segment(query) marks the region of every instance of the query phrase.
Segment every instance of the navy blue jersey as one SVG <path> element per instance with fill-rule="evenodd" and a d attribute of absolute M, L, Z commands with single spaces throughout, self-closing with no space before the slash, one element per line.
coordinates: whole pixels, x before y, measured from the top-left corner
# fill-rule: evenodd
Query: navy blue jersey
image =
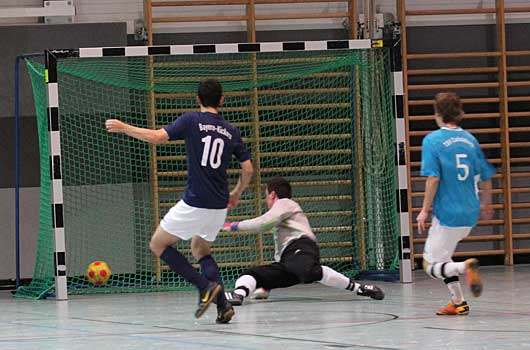
<path fill-rule="evenodd" d="M 229 196 L 227 176 L 227 170 L 234 154 L 239 162 L 243 162 L 251 158 L 249 152 L 243 143 L 239 129 L 225 121 L 220 115 L 208 112 L 192 112 L 186 113 L 174 120 L 171 124 L 164 127 L 171 140 L 185 139 L 188 176 L 186 189 L 183 200 L 186 204 L 197 208 L 218 209 L 223 209 L 227 207 Z"/>

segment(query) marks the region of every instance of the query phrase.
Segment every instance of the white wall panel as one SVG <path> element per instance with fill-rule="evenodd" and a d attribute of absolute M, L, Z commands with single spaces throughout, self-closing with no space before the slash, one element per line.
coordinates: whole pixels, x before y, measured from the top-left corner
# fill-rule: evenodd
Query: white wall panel
<path fill-rule="evenodd" d="M 121 21 L 126 21 L 128 25 L 128 32 L 132 34 L 134 27 L 134 21 L 143 17 L 143 0 L 75 0 L 77 11 L 76 22 Z M 237 4 L 232 6 L 210 7 L 201 6 L 176 8 L 154 8 L 154 17 L 167 16 L 199 16 L 203 15 L 214 16 L 245 15 L 245 7 Z M 246 30 L 245 21 L 239 22 L 209 22 L 189 23 L 155 24 L 155 32 L 180 32 L 223 31 L 235 31 Z M 303 6 L 294 4 L 264 5 L 257 5 L 257 10 L 260 14 L 283 13 L 312 13 L 335 12 L 346 12 L 347 5 L 339 3 L 324 3 L 303 4 Z M 258 30 L 277 29 L 285 29 L 338 28 L 342 26 L 343 19 L 320 19 L 316 20 L 258 21 Z"/>
<path fill-rule="evenodd" d="M 38 7 L 42 6 L 43 2 L 42 0 L 0 0 L 0 8 L 27 7 Z M 0 18 L 0 25 L 9 24 L 20 24 L 37 23 L 39 19 L 35 18 Z"/>
<path fill-rule="evenodd" d="M 11 7 L 15 7 L 36 6 L 42 6 L 43 1 L 41 0 L 2 0 L 0 3 L 0 7 L 7 7 L 7 8 Z"/>
<path fill-rule="evenodd" d="M 127 22 L 127 33 L 134 33 L 134 20 L 143 18 L 143 0 L 74 0 L 77 14 L 75 18 L 75 22 Z"/>
<path fill-rule="evenodd" d="M 75 22 L 127 22 L 129 34 L 134 32 L 134 21 L 143 18 L 143 0 L 74 0 L 77 13 Z M 154 32 L 238 31 L 246 29 L 244 22 L 206 22 L 192 23 L 157 24 Z M 329 3 L 299 4 L 257 5 L 258 12 L 263 14 L 270 13 L 288 13 L 299 12 L 303 13 L 322 12 L 340 12 L 345 11 L 345 4 Z M 262 21 L 258 22 L 258 30 L 277 29 L 308 29 L 341 28 L 343 19 L 320 19 L 318 20 L 306 20 Z M 235 15 L 244 13 L 244 6 L 233 6 L 211 7 L 159 8 L 154 9 L 155 16 L 161 15 L 166 16 Z M 467 8 L 477 8 L 494 7 L 495 0 L 407 0 L 407 9 L 414 9 Z M 494 19 L 493 15 L 462 15 L 460 16 L 445 16 L 411 17 L 408 22 L 409 25 L 437 25 L 493 23 Z M 2 6 L 32 6 L 42 4 L 41 0 L 1 0 Z M 378 12 L 386 12 L 395 13 L 396 0 L 377 0 Z M 523 14 L 507 14 L 508 22 L 530 22 L 530 13 Z M 529 6 L 529 0 L 506 0 L 506 7 L 520 7 Z"/>

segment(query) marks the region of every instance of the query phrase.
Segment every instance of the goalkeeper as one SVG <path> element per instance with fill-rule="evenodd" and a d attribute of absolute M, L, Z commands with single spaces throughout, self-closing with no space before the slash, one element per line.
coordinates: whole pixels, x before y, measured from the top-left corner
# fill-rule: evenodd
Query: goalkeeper
<path fill-rule="evenodd" d="M 256 218 L 239 222 L 225 223 L 223 231 L 264 231 L 273 230 L 275 246 L 275 260 L 272 264 L 253 267 L 243 272 L 236 282 L 234 291 L 226 293 L 227 300 L 234 306 L 242 305 L 244 298 L 250 296 L 258 287 L 267 290 L 288 287 L 302 283 L 318 282 L 327 286 L 348 290 L 358 295 L 380 300 L 384 299 L 384 293 L 380 288 L 374 285 L 362 285 L 326 266 L 320 265 L 320 256 L 316 238 L 312 231 L 307 218 L 298 203 L 291 199 L 291 187 L 288 181 L 282 178 L 274 178 L 267 183 L 265 191 L 267 205 L 269 209 L 264 215 Z"/>

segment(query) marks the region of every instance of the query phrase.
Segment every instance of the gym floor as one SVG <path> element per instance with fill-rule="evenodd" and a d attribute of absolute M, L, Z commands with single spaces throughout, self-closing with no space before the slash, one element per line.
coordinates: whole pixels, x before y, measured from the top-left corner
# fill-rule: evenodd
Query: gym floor
<path fill-rule="evenodd" d="M 386 300 L 378 301 L 357 297 L 348 292 L 325 287 L 317 284 L 273 291 L 269 300 L 251 301 L 236 309 L 236 315 L 229 325 L 215 325 L 216 310 L 214 304 L 200 320 L 193 317 L 197 299 L 197 292 L 185 292 L 84 296 L 72 296 L 68 302 L 57 302 L 53 299 L 36 301 L 13 298 L 10 292 L 0 292 L 0 349 L 187 349 L 279 349 L 283 350 L 312 349 L 523 349 L 530 347 L 530 265 L 517 265 L 513 268 L 499 266 L 482 268 L 485 291 L 479 299 L 468 297 L 470 316 L 435 316 L 434 311 L 448 302 L 449 294 L 443 283 L 429 278 L 421 271 L 415 272 L 413 284 L 377 282 L 386 292 Z M 465 288 L 466 297 L 471 295 Z"/>

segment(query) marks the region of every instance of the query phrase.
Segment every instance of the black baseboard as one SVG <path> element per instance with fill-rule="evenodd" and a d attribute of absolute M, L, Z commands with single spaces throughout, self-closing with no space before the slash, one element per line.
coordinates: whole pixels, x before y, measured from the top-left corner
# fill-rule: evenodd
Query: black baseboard
<path fill-rule="evenodd" d="M 9 280 L 0 280 L 0 290 L 15 290 L 16 288 L 16 280 L 12 279 L 7 279 Z M 20 281 L 20 285 L 23 286 L 29 285 L 29 284 L 31 281 L 30 277 L 26 279 L 21 279 Z"/>

